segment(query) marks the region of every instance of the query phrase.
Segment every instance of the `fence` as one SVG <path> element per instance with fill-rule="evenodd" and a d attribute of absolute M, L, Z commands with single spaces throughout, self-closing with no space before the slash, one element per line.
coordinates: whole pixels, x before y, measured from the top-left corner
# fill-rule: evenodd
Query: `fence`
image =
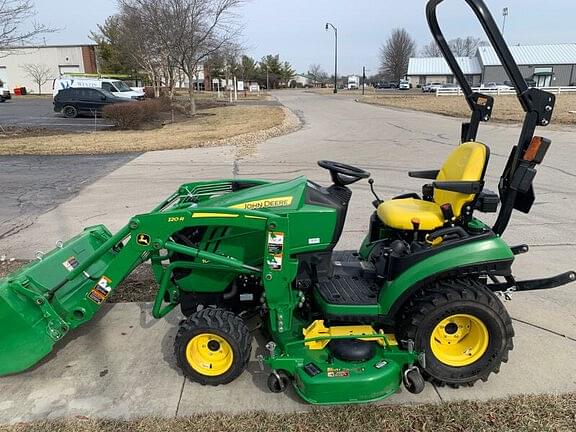
<path fill-rule="evenodd" d="M 486 94 L 505 95 L 515 95 L 516 93 L 515 89 L 511 88 L 507 89 L 495 88 L 484 88 L 476 87 L 471 90 L 476 91 Z M 555 94 L 568 93 L 576 93 L 576 86 L 571 86 L 569 87 L 540 87 L 539 89 Z M 458 88 L 438 88 L 436 91 L 436 97 L 445 96 L 459 96 L 463 95 L 462 89 Z"/>

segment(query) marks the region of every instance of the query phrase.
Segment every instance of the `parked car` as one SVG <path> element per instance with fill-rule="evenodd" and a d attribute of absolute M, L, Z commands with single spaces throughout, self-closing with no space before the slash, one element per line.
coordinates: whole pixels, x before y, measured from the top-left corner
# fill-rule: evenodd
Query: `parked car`
<path fill-rule="evenodd" d="M 386 81 L 379 81 L 374 84 L 374 86 L 375 88 L 380 89 L 392 89 L 397 87 L 394 84 L 394 83 Z"/>
<path fill-rule="evenodd" d="M 439 82 L 431 82 L 433 83 L 428 83 L 423 85 L 422 88 L 422 92 L 435 93 L 437 89 L 441 88 L 444 84 Z"/>
<path fill-rule="evenodd" d="M 125 82 L 116 79 L 96 78 L 74 77 L 68 77 L 64 76 L 53 81 L 53 92 L 54 98 L 62 89 L 73 88 L 92 88 L 101 89 L 110 92 L 115 96 L 123 99 L 142 100 L 145 98 L 145 94 L 142 88 L 130 88 Z"/>
<path fill-rule="evenodd" d="M 532 80 L 534 79 L 525 78 L 525 81 L 529 88 L 533 88 L 537 86 L 536 81 Z M 514 87 L 512 82 L 510 81 L 504 81 L 503 84 L 512 88 Z"/>
<path fill-rule="evenodd" d="M 104 107 L 111 104 L 127 102 L 126 99 L 120 98 L 105 90 L 94 88 L 68 88 L 58 92 L 54 99 L 54 112 L 61 112 L 66 118 L 74 118 L 81 114 L 91 114 L 89 115 L 101 114 Z"/>
<path fill-rule="evenodd" d="M 441 88 L 448 89 L 459 89 L 460 87 L 459 85 L 452 83 L 446 83 L 441 86 Z"/>
<path fill-rule="evenodd" d="M 409 82 L 405 80 L 401 80 L 399 83 L 398 89 L 401 90 L 409 90 L 411 87 Z"/>
<path fill-rule="evenodd" d="M 10 92 L 7 84 L 1 80 L 0 81 L 0 98 L 2 98 L 2 100 L 0 100 L 0 102 L 4 102 L 6 100 L 11 99 L 11 94 Z"/>
<path fill-rule="evenodd" d="M 510 90 L 514 89 L 510 86 L 509 86 L 504 83 L 489 82 L 487 83 L 482 85 L 481 87 L 482 89 L 501 90 Z"/>

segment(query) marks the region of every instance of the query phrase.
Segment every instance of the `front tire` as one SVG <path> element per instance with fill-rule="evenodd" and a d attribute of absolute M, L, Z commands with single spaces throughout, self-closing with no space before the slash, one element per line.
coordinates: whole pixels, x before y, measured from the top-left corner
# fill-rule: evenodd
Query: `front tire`
<path fill-rule="evenodd" d="M 63 107 L 62 111 L 63 115 L 67 118 L 75 118 L 78 116 L 78 112 L 77 108 L 71 105 L 67 105 Z"/>
<path fill-rule="evenodd" d="M 233 313 L 222 309 L 208 308 L 194 313 L 181 323 L 180 328 L 176 336 L 174 346 L 177 363 L 186 377 L 203 385 L 217 385 L 230 383 L 243 372 L 249 360 L 251 352 L 251 336 L 248 328 L 242 319 Z"/>
<path fill-rule="evenodd" d="M 426 362 L 425 376 L 435 384 L 456 387 L 464 385 L 472 385 L 478 380 L 486 381 L 491 373 L 498 373 L 502 362 L 507 362 L 509 352 L 513 347 L 514 332 L 510 316 L 499 299 L 480 281 L 474 279 L 442 280 L 423 289 L 403 310 L 400 317 L 398 333 L 403 341 L 412 340 L 416 351 L 425 353 Z"/>

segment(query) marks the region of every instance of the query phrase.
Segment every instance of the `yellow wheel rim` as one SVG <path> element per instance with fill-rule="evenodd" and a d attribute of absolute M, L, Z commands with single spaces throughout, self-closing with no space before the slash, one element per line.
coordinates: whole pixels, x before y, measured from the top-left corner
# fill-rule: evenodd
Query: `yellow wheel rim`
<path fill-rule="evenodd" d="M 459 367 L 468 366 L 479 360 L 485 353 L 488 347 L 489 341 L 489 333 L 485 324 L 478 318 L 474 316 L 465 314 L 456 314 L 446 318 L 436 325 L 431 335 L 430 344 L 432 352 L 438 361 L 450 366 Z"/>
<path fill-rule="evenodd" d="M 203 333 L 192 338 L 188 343 L 186 349 L 186 357 L 189 364 L 197 373 L 208 376 L 218 376 L 224 374 L 231 368 L 234 359 L 232 347 L 225 339 L 217 335 L 208 333 Z"/>

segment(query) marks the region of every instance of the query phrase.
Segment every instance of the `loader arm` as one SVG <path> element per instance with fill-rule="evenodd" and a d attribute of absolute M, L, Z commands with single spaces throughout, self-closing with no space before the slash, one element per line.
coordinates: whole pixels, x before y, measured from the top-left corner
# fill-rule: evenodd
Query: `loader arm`
<path fill-rule="evenodd" d="M 24 370 L 35 364 L 52 350 L 55 343 L 62 339 L 69 331 L 91 320 L 122 281 L 139 265 L 151 259 L 159 285 L 152 314 L 158 319 L 171 311 L 179 302 L 179 293 L 171 278 L 175 268 L 225 268 L 239 273 L 263 275 L 268 269 L 246 264 L 235 258 L 179 244 L 172 240 L 172 234 L 185 228 L 208 225 L 240 227 L 256 231 L 282 228 L 287 230 L 286 217 L 269 212 L 232 208 L 197 208 L 180 193 L 175 193 L 150 213 L 136 216 L 114 235 L 103 225 L 86 228 L 83 233 L 64 243 L 59 242 L 56 248 L 0 281 L 0 327 L 12 330 L 4 333 L 0 346 L 0 376 Z M 168 255 L 174 252 L 191 257 L 192 261 L 177 261 L 165 265 Z M 292 302 L 289 291 L 278 307 L 289 307 Z M 271 279 L 268 283 L 277 283 Z"/>

